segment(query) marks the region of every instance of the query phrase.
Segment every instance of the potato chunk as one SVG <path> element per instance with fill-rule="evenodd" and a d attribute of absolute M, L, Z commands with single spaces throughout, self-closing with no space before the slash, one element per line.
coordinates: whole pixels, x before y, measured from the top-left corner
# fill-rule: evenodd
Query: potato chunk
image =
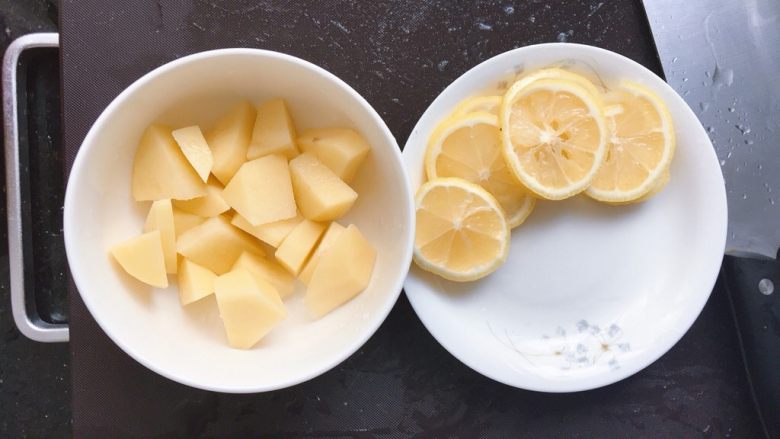
<path fill-rule="evenodd" d="M 161 236 L 159 230 L 155 230 L 115 245 L 111 248 L 110 252 L 123 269 L 129 274 L 142 282 L 155 287 L 164 288 L 168 286 Z"/>
<path fill-rule="evenodd" d="M 213 155 L 198 125 L 191 126 L 172 131 L 172 135 L 176 141 L 185 157 L 203 181 L 207 181 L 213 165 Z"/>
<path fill-rule="evenodd" d="M 306 130 L 299 135 L 297 142 L 301 151 L 315 154 L 319 160 L 345 182 L 350 184 L 360 166 L 367 156 L 370 150 L 370 146 L 358 132 L 350 128 L 319 128 Z"/>
<path fill-rule="evenodd" d="M 153 202 L 145 222 L 143 230 L 146 233 L 157 229 L 160 233 L 166 269 L 166 273 L 177 273 L 177 267 L 176 244 L 175 226 L 171 201 L 168 199 Z"/>
<path fill-rule="evenodd" d="M 281 154 L 290 159 L 298 155 L 298 149 L 295 142 L 296 132 L 292 118 L 283 99 L 277 98 L 268 101 L 260 105 L 257 110 L 257 117 L 252 135 L 252 140 L 246 157 L 251 160 L 271 154 Z"/>
<path fill-rule="evenodd" d="M 163 199 L 180 199 L 185 200 L 205 195 L 206 185 L 200 178 L 187 160 L 171 134 L 171 128 L 163 125 L 154 124 L 149 126 L 143 134 L 137 148 L 133 164 L 132 187 L 133 198 L 137 201 L 151 201 Z"/>
<path fill-rule="evenodd" d="M 181 305 L 184 306 L 208 296 L 214 292 L 214 282 L 217 276 L 212 271 L 193 262 L 185 258 L 181 258 L 178 270 L 178 276 L 179 296 Z"/>
<path fill-rule="evenodd" d="M 297 212 L 296 202 L 294 197 L 287 160 L 283 156 L 274 154 L 244 163 L 222 193 L 222 198 L 234 209 L 254 226 L 291 218 L 295 216 Z"/>
<path fill-rule="evenodd" d="M 216 122 L 214 126 L 204 134 L 212 153 L 213 159 L 212 173 L 224 186 L 228 183 L 241 165 L 245 162 L 256 115 L 256 108 L 247 101 L 242 101 Z"/>
<path fill-rule="evenodd" d="M 314 251 L 298 277 L 299 280 L 306 285 L 308 285 L 312 274 L 322 255 L 332 244 L 345 228 L 338 223 L 334 221 L 329 226 L 322 238 L 319 244 Z"/>
<path fill-rule="evenodd" d="M 358 196 L 356 192 L 340 179 L 311 153 L 304 153 L 292 160 L 289 165 L 296 202 L 302 214 L 307 218 L 314 221 L 331 221 L 343 216 L 354 204 Z"/>
<path fill-rule="evenodd" d="M 172 203 L 177 209 L 203 217 L 207 218 L 217 216 L 229 210 L 230 206 L 226 203 L 222 197 L 223 188 L 217 179 L 212 177 L 208 181 L 207 186 L 206 195 L 201 197 L 190 199 L 192 200 L 176 200 Z"/>
<path fill-rule="evenodd" d="M 303 220 L 303 217 L 299 214 L 292 218 L 254 226 L 247 220 L 237 213 L 230 221 L 233 225 L 257 238 L 273 247 L 277 248 L 295 227 L 299 223 Z"/>
<path fill-rule="evenodd" d="M 321 317 L 346 302 L 352 299 L 366 288 L 370 281 L 377 253 L 355 225 L 349 225 L 335 240 L 323 254 L 313 272 L 304 299 L 308 308 L 314 316 Z"/>
<path fill-rule="evenodd" d="M 291 232 L 285 239 L 275 252 L 275 256 L 278 262 L 292 274 L 297 276 L 308 259 L 317 244 L 325 229 L 325 225 L 305 219 L 304 218 Z"/>
<path fill-rule="evenodd" d="M 258 277 L 274 286 L 281 297 L 284 298 L 293 293 L 295 288 L 295 278 L 290 273 L 274 260 L 262 257 L 245 251 L 236 261 L 231 270 L 235 270 L 239 268 L 243 268 L 247 270 L 254 276 Z"/>
<path fill-rule="evenodd" d="M 268 333 L 277 323 L 286 317 L 286 312 L 283 304 L 276 290 L 268 283 L 253 277 L 246 269 L 238 269 L 217 277 L 214 283 L 216 298 L 219 310 L 230 346 L 239 349 L 249 349 Z"/>
<path fill-rule="evenodd" d="M 206 218 L 180 210 L 174 207 L 172 210 L 173 212 L 174 229 L 176 238 L 188 230 L 206 221 Z"/>
<path fill-rule="evenodd" d="M 209 219 L 179 236 L 177 240 L 177 249 L 178 253 L 198 264 L 212 271 L 218 275 L 228 272 L 243 251 L 247 251 L 264 256 L 264 250 L 255 239 L 232 226 L 227 219 L 221 216 Z"/>

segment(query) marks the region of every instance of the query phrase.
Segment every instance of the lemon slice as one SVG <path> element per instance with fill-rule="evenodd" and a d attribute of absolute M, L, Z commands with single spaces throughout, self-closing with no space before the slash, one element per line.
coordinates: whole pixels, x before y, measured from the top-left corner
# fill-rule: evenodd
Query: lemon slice
<path fill-rule="evenodd" d="M 431 136 L 426 154 L 425 161 L 426 173 L 429 180 L 444 177 L 457 177 L 480 185 L 495 197 L 504 210 L 509 226 L 516 227 L 526 219 L 535 205 L 535 199 L 517 180 L 507 166 L 502 154 L 501 138 L 497 117 L 485 112 L 476 112 L 453 118 Z"/>
<path fill-rule="evenodd" d="M 432 180 L 422 185 L 416 194 L 416 230 L 414 250 L 414 260 L 421 268 L 453 281 L 469 281 L 479 279 L 493 272 L 505 261 L 508 254 L 510 231 L 502 209 L 495 198 L 480 186 L 458 178 L 442 178 Z"/>
<path fill-rule="evenodd" d="M 486 112 L 497 116 L 502 100 L 502 96 L 475 96 L 464 99 L 456 106 L 449 117 L 452 118 L 475 112 Z"/>
<path fill-rule="evenodd" d="M 518 80 L 519 87 L 524 87 L 534 81 L 542 79 L 558 79 L 572 82 L 586 89 L 599 103 L 601 99 L 601 93 L 594 83 L 584 76 L 574 72 L 560 68 L 543 68 L 527 74 Z"/>
<path fill-rule="evenodd" d="M 527 81 L 521 79 L 508 90 L 503 99 L 500 114 L 505 159 L 517 178 L 529 189 L 541 197 L 556 200 L 568 198 L 586 189 L 591 183 L 603 161 L 607 146 L 607 129 L 602 108 L 597 98 L 586 88 L 572 81 L 559 79 L 542 79 Z"/>
<path fill-rule="evenodd" d="M 668 169 L 674 154 L 676 141 L 672 119 L 667 108 L 661 98 L 646 87 L 623 80 L 615 90 L 608 93 L 605 100 L 608 106 L 605 111 L 607 124 L 610 134 L 607 153 L 604 164 L 586 193 L 590 197 L 604 202 L 624 204 L 643 200 L 660 191 L 668 180 Z"/>

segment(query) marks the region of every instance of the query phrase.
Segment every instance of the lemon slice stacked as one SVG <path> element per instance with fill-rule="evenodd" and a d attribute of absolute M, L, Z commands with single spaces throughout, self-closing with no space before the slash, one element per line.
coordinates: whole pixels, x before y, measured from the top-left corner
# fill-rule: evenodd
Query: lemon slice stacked
<path fill-rule="evenodd" d="M 507 257 L 511 229 L 522 224 L 534 208 L 536 199 L 561 200 L 583 193 L 594 199 L 611 204 L 625 204 L 643 201 L 660 191 L 670 179 L 669 167 L 675 150 L 675 137 L 672 119 L 662 99 L 642 85 L 623 80 L 613 87 L 597 86 L 586 77 L 561 68 L 545 68 L 520 77 L 502 96 L 478 96 L 465 99 L 432 131 L 425 157 L 425 169 L 428 180 L 417 193 L 417 232 L 413 257 L 420 267 L 448 279 L 458 281 L 476 280 L 495 271 Z"/>
<path fill-rule="evenodd" d="M 598 99 L 585 87 L 571 80 L 543 78 L 528 82 L 521 80 L 509 89 L 502 102 L 500 119 L 503 130 L 503 149 L 506 161 L 520 182 L 540 197 L 555 200 L 565 199 L 584 191 L 593 180 L 606 154 L 608 137 L 603 108 Z"/>
<path fill-rule="evenodd" d="M 509 245 L 509 228 L 502 209 L 494 197 L 480 186 L 458 178 L 438 178 L 421 185 L 416 197 L 416 231 L 414 251 L 414 260 L 422 268 L 454 281 L 467 281 L 479 279 L 495 271 L 507 257 Z"/>
<path fill-rule="evenodd" d="M 624 80 L 613 90 L 605 96 L 606 107 L 605 114 L 610 133 L 608 151 L 604 163 L 597 176 L 586 192 L 591 198 L 610 203 L 628 203 L 641 200 L 660 191 L 669 179 L 669 167 L 676 146 L 674 130 L 671 115 L 662 100 L 646 87 Z"/>
<path fill-rule="evenodd" d="M 472 112 L 461 115 L 455 114 L 439 129 L 431 137 L 426 154 L 425 163 L 427 178 L 431 180 L 442 177 L 458 177 L 481 186 L 497 199 L 507 216 L 507 221 L 510 227 L 517 227 L 527 218 L 536 201 L 515 177 L 507 166 L 502 154 L 502 141 L 497 116 L 484 112 Z"/>

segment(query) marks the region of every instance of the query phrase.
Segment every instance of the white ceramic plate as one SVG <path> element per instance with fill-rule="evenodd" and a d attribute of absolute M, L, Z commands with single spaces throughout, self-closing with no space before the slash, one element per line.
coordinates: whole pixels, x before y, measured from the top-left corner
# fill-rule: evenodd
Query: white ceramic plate
<path fill-rule="evenodd" d="M 631 79 L 656 91 L 668 103 L 677 131 L 677 147 L 669 184 L 662 192 L 643 204 L 621 207 L 606 206 L 581 196 L 562 202 L 539 201 L 527 222 L 513 231 L 509 259 L 498 271 L 478 282 L 457 284 L 427 273 L 413 266 L 405 283 L 405 292 L 419 317 L 436 339 L 454 356 L 483 375 L 515 387 L 546 392 L 580 391 L 607 385 L 631 375 L 657 360 L 683 336 L 704 307 L 717 277 L 725 245 L 727 218 L 725 187 L 717 158 L 707 134 L 689 107 L 666 83 L 642 66 L 618 54 L 589 46 L 570 44 L 544 44 L 516 49 L 487 60 L 455 80 L 427 109 L 413 131 L 402 153 L 415 191 L 424 178 L 423 161 L 427 139 L 434 127 L 461 99 L 502 89 L 522 72 L 550 65 L 564 66 L 602 79 L 607 85 L 621 79 Z"/>
<path fill-rule="evenodd" d="M 384 122 L 363 98 L 338 78 L 311 63 L 279 53 L 249 49 L 225 49 L 188 56 L 165 65 L 145 75 L 120 94 L 99 117 L 87 135 L 76 158 L 67 187 L 64 211 L 64 236 L 71 272 L 81 296 L 93 317 L 118 346 L 142 364 L 171 379 L 195 387 L 226 392 L 254 392 L 272 390 L 296 384 L 326 372 L 357 350 L 377 329 L 395 303 L 410 263 L 413 232 L 413 202 L 398 146 Z M 361 131 L 373 148 L 352 184 L 360 198 L 341 224 L 355 223 L 378 251 L 371 283 L 359 296 L 321 319 L 310 319 L 303 304 L 301 290 L 286 300 L 288 317 L 252 350 L 238 350 L 229 348 L 213 295 L 182 309 L 175 284 L 164 290 L 149 289 L 123 272 L 107 253 L 113 244 L 140 234 L 150 203 L 135 203 L 130 196 L 131 170 L 136 147 L 144 128 L 154 121 L 180 127 L 196 123 L 205 128 L 241 98 L 257 103 L 276 96 L 285 97 L 298 127 L 349 126 Z"/>

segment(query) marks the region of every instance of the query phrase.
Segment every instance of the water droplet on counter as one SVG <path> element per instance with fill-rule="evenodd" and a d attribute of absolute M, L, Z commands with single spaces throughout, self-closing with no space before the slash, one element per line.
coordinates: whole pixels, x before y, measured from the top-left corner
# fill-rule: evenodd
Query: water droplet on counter
<path fill-rule="evenodd" d="M 726 86 L 730 86 L 733 84 L 733 80 L 734 74 L 733 70 L 729 69 L 722 70 L 716 65 L 714 70 L 712 74 L 712 83 L 716 88 L 720 88 L 725 85 Z"/>
<path fill-rule="evenodd" d="M 744 200 L 748 199 L 748 195 L 745 193 L 742 194 L 742 199 Z"/>
<path fill-rule="evenodd" d="M 678 62 L 679 58 L 678 57 L 674 57 L 672 61 L 674 63 Z"/>
<path fill-rule="evenodd" d="M 688 82 L 689 79 L 686 77 L 684 79 L 683 77 L 683 82 Z"/>
<path fill-rule="evenodd" d="M 509 15 L 514 13 L 515 11 L 515 10 L 514 6 L 510 5 L 506 5 L 504 8 L 504 12 Z"/>
<path fill-rule="evenodd" d="M 437 69 L 441 72 L 443 72 L 449 62 L 448 60 L 441 60 L 437 65 Z"/>
<path fill-rule="evenodd" d="M 734 107 L 730 107 L 729 106 L 728 111 L 732 113 L 735 112 L 735 108 Z"/>
<path fill-rule="evenodd" d="M 751 131 L 750 127 L 742 124 L 738 124 L 734 126 L 738 129 L 739 129 L 743 136 L 744 135 L 749 134 Z"/>
<path fill-rule="evenodd" d="M 743 142 L 747 145 L 753 145 L 754 143 L 754 141 L 749 139 L 747 140 L 746 140 Z"/>
<path fill-rule="evenodd" d="M 709 106 L 709 103 L 701 102 L 699 103 L 699 107 L 702 112 L 707 110 Z"/>
<path fill-rule="evenodd" d="M 767 296 L 773 294 L 774 290 L 774 286 L 773 281 L 767 278 L 764 278 L 759 281 L 758 285 L 758 289 L 760 293 Z"/>
<path fill-rule="evenodd" d="M 557 41 L 560 42 L 565 42 L 569 41 L 569 38 L 573 36 L 575 30 L 571 29 L 566 32 L 560 32 L 557 36 Z"/>
<path fill-rule="evenodd" d="M 709 133 L 713 133 L 714 131 L 714 127 L 710 126 L 709 125 L 706 129 L 707 132 Z"/>
<path fill-rule="evenodd" d="M 726 160 L 721 160 L 720 163 L 721 166 L 725 166 Z"/>

